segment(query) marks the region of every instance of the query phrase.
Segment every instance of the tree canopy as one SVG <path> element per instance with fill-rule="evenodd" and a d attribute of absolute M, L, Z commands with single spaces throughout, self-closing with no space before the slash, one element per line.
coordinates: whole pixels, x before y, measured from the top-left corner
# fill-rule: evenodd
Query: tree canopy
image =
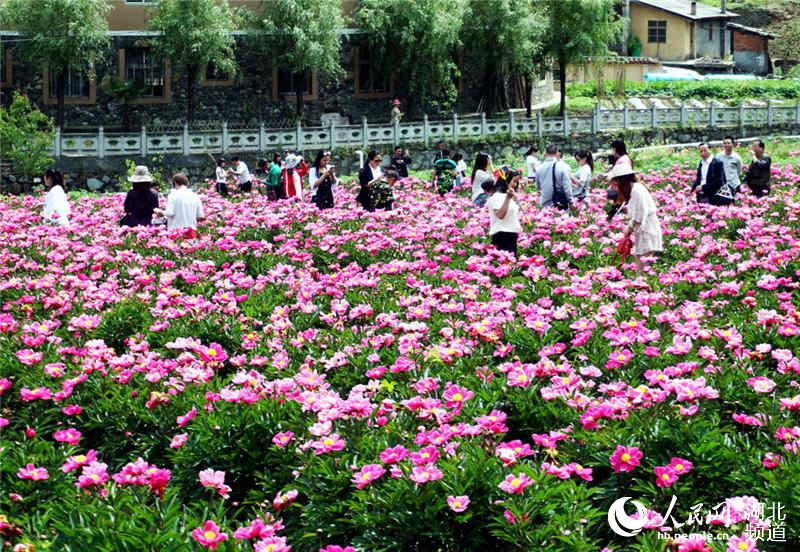
<path fill-rule="evenodd" d="M 369 48 L 378 65 L 388 74 L 394 73 L 404 90 L 401 94 L 410 106 L 441 112 L 451 108 L 457 97 L 456 85 L 460 74 L 454 58 L 457 49 L 461 44 L 461 35 L 470 0 L 362 0 L 355 16 L 357 26 L 368 33 Z"/>
<path fill-rule="evenodd" d="M 194 89 L 196 83 L 209 65 L 224 73 L 233 73 L 235 69 L 234 52 L 235 40 L 232 33 L 235 29 L 234 15 L 227 1 L 219 2 L 215 0 L 160 0 L 150 11 L 148 22 L 149 29 L 160 32 L 152 41 L 154 49 L 164 58 L 170 61 L 174 69 L 185 76 L 187 87 L 187 121 L 191 123 L 194 113 Z"/>
<path fill-rule="evenodd" d="M 11 25 L 20 35 L 19 50 L 24 58 L 38 66 L 51 68 L 56 76 L 58 107 L 57 125 L 63 127 L 65 82 L 67 71 L 72 70 L 88 76 L 94 76 L 94 64 L 102 60 L 105 49 L 109 46 L 108 27 L 106 15 L 111 6 L 104 0 L 5 0 L 1 6 L 3 20 Z"/>
<path fill-rule="evenodd" d="M 477 110 L 482 111 L 494 111 L 507 109 L 514 103 L 511 98 L 518 87 L 518 80 L 524 81 L 525 87 L 524 101 L 530 104 L 530 88 L 532 79 L 547 66 L 542 49 L 547 22 L 540 2 L 533 0 L 470 0 L 469 9 L 465 17 L 464 36 L 468 37 L 464 42 L 465 59 L 481 77 L 481 92 Z"/>
<path fill-rule="evenodd" d="M 15 171 L 24 176 L 28 184 L 32 176 L 45 170 L 52 161 L 51 152 L 55 135 L 52 119 L 33 107 L 29 99 L 16 90 L 13 96 L 13 101 L 7 109 L 0 107 L 0 156 L 13 162 Z"/>
<path fill-rule="evenodd" d="M 608 44 L 613 44 L 620 36 L 622 29 L 622 23 L 616 15 L 614 9 L 614 0 L 542 0 L 546 8 L 548 23 L 544 43 L 544 50 L 559 64 L 561 91 L 561 115 L 566 109 L 566 72 L 568 64 L 581 62 L 586 57 L 602 58 L 608 55 Z"/>
<path fill-rule="evenodd" d="M 340 32 L 344 25 L 340 3 L 329 0 L 263 0 L 261 14 L 256 19 L 250 34 L 250 42 L 264 54 L 264 59 L 271 59 L 278 69 L 292 73 L 294 77 L 298 117 L 302 113 L 303 99 L 303 84 L 306 73 L 315 73 L 323 83 L 341 77 L 343 73 L 340 62 L 341 43 Z"/>

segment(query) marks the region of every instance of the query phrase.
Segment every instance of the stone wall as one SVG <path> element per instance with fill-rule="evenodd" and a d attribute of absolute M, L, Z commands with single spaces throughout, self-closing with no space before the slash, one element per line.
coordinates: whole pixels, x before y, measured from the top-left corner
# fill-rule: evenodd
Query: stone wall
<path fill-rule="evenodd" d="M 269 129 L 294 125 L 295 96 L 284 99 L 273 97 L 274 73 L 269 61 L 260 57 L 247 47 L 246 38 L 237 39 L 237 61 L 239 68 L 232 83 L 227 85 L 208 85 L 200 83 L 195 86 L 195 126 L 212 126 L 217 129 L 224 120 L 232 127 L 257 127 L 262 121 Z M 374 121 L 389 121 L 390 101 L 395 93 L 402 93 L 401 82 L 397 81 L 390 92 L 380 95 L 357 95 L 355 89 L 356 51 L 363 39 L 354 35 L 343 42 L 341 64 L 346 74 L 339 82 L 319 83 L 315 99 L 304 103 L 304 126 L 318 125 L 322 113 L 338 113 L 358 122 L 363 115 Z M 186 79 L 172 71 L 170 80 L 171 100 L 165 103 L 140 103 L 130 106 L 130 127 L 171 127 L 182 125 L 186 117 Z M 98 84 L 95 103 L 66 105 L 66 131 L 104 126 L 109 131 L 121 128 L 123 108 L 119 102 L 102 92 Z M 8 104 L 14 87 L 22 90 L 38 107 L 51 116 L 56 115 L 56 106 L 44 101 L 43 71 L 25 63 L 12 52 L 12 87 L 0 88 L 0 104 Z M 102 64 L 96 67 L 97 83 L 107 74 L 119 75 L 120 70 L 119 50 L 128 47 L 148 45 L 145 38 L 115 36 Z M 471 88 L 471 79 L 464 77 L 457 110 L 472 111 L 475 105 L 475 90 Z M 533 89 L 533 104 L 552 98 L 552 81 L 549 76 Z M 409 117 L 421 117 L 422 113 L 408 113 Z"/>
<path fill-rule="evenodd" d="M 568 155 L 582 148 L 605 155 L 613 138 L 624 137 L 629 148 L 674 143 L 694 143 L 717 140 L 734 131 L 729 128 L 658 128 L 656 129 L 604 132 L 593 135 L 554 136 L 545 138 L 541 143 L 537 136 L 493 137 L 489 139 L 465 140 L 455 143 L 448 143 L 448 147 L 463 154 L 469 165 L 479 151 L 487 152 L 495 159 L 497 164 L 509 159 L 521 157 L 529 146 L 536 144 L 542 149 L 551 143 L 557 145 Z M 57 167 L 65 173 L 70 188 L 85 188 L 88 179 L 93 178 L 102 182 L 104 191 L 118 190 L 120 177 L 126 173 L 125 157 L 111 157 L 103 159 L 75 158 L 61 158 Z M 214 167 L 213 157 L 207 154 L 188 156 L 160 156 L 156 158 L 129 157 L 135 164 L 144 164 L 166 176 L 179 171 L 184 171 L 195 181 L 212 176 Z M 355 176 L 359 168 L 357 150 L 352 148 L 338 148 L 333 150 L 333 159 L 338 168 L 339 174 Z M 430 169 L 434 152 L 432 148 L 426 148 L 421 144 L 406 144 L 413 160 L 412 169 Z M 771 136 L 800 134 L 800 125 L 775 125 L 770 132 Z M 766 135 L 764 127 L 745 127 L 741 133 L 743 137 Z M 21 187 L 9 181 L 6 173 L 0 186 L 1 191 L 19 192 Z M 259 157 L 251 153 L 241 153 L 241 157 L 253 171 Z M 317 151 L 304 151 L 305 159 L 313 159 Z M 388 147 L 382 153 L 387 163 L 390 152 Z"/>

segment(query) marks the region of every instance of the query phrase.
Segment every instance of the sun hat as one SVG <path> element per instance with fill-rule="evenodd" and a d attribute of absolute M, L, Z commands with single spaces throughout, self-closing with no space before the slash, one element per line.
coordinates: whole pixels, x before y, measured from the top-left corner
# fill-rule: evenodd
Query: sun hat
<path fill-rule="evenodd" d="M 392 101 L 392 105 L 397 106 L 401 105 L 401 103 L 399 99 L 395 99 Z"/>
<path fill-rule="evenodd" d="M 636 174 L 636 173 L 630 165 L 626 164 L 616 164 L 608 174 L 608 179 L 612 180 L 619 177 L 624 176 Z"/>
<path fill-rule="evenodd" d="M 285 160 L 285 167 L 288 169 L 293 169 L 302 161 L 302 157 L 294 154 L 288 154 Z"/>
<path fill-rule="evenodd" d="M 131 183 L 144 182 L 148 182 L 152 183 L 153 179 L 151 175 L 147 166 L 139 165 L 141 166 L 136 166 L 133 175 L 128 179 Z"/>

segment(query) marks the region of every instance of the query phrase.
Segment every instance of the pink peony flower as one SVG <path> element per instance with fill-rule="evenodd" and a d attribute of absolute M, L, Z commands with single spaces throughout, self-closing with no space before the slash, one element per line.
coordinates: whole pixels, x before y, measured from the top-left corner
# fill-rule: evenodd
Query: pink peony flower
<path fill-rule="evenodd" d="M 220 543 L 226 541 L 228 537 L 227 534 L 221 532 L 220 528 L 211 520 L 205 522 L 202 527 L 195 528 L 192 532 L 192 537 L 200 544 L 210 549 L 215 550 L 217 549 Z"/>
<path fill-rule="evenodd" d="M 217 490 L 219 495 L 226 499 L 229 498 L 230 487 L 224 483 L 226 473 L 223 471 L 216 471 L 210 468 L 199 472 L 198 477 L 200 482 L 203 487 Z"/>
<path fill-rule="evenodd" d="M 758 548 L 756 546 L 756 542 L 746 535 L 744 536 L 734 536 L 729 538 L 727 552 L 758 552 Z"/>
<path fill-rule="evenodd" d="M 68 428 L 70 429 L 60 430 L 54 432 L 54 439 L 59 442 L 64 442 L 73 445 L 77 445 L 81 437 L 81 432 L 73 428 Z"/>
<path fill-rule="evenodd" d="M 273 507 L 276 511 L 280 511 L 288 506 L 297 498 L 298 494 L 298 490 L 289 490 L 284 494 L 279 491 L 273 500 Z"/>
<path fill-rule="evenodd" d="M 61 466 L 61 472 L 68 473 L 80 467 L 91 463 L 97 461 L 97 452 L 94 450 L 90 450 L 85 454 L 81 454 L 68 457 L 67 461 Z"/>
<path fill-rule="evenodd" d="M 212 343 L 206 347 L 200 346 L 198 349 L 198 354 L 203 361 L 210 363 L 223 363 L 228 357 L 222 346 L 216 343 Z"/>
<path fill-rule="evenodd" d="M 379 457 L 382 462 L 388 465 L 395 464 L 405 459 L 409 455 L 409 451 L 401 445 L 397 445 L 394 447 L 388 448 L 380 453 Z"/>
<path fill-rule="evenodd" d="M 46 468 L 42 467 L 37 467 L 33 464 L 29 463 L 25 467 L 18 470 L 18 478 L 35 481 L 45 480 L 49 478 L 49 474 Z"/>
<path fill-rule="evenodd" d="M 332 434 L 317 441 L 312 442 L 312 446 L 315 450 L 315 454 L 319 455 L 335 451 L 339 451 L 343 449 L 346 441 L 337 434 Z"/>
<path fill-rule="evenodd" d="M 447 497 L 447 501 L 448 505 L 453 512 L 459 513 L 464 512 L 468 508 L 470 501 L 469 497 L 465 495 L 457 496 L 451 496 L 453 495 Z"/>
<path fill-rule="evenodd" d="M 780 454 L 776 454 L 771 452 L 766 452 L 762 460 L 762 464 L 765 468 L 769 469 L 773 469 L 780 465 L 782 458 Z"/>
<path fill-rule="evenodd" d="M 94 461 L 87 465 L 83 465 L 82 473 L 77 480 L 76 485 L 79 488 L 84 488 L 90 486 L 102 486 L 108 481 L 107 464 Z"/>
<path fill-rule="evenodd" d="M 386 469 L 379 464 L 369 464 L 364 466 L 357 472 L 353 476 L 352 481 L 355 485 L 357 489 L 361 489 L 369 485 L 386 473 Z"/>
<path fill-rule="evenodd" d="M 415 466 L 412 470 L 412 472 L 409 478 L 416 483 L 421 485 L 436 480 L 441 479 L 443 475 L 441 471 L 433 464 L 421 466 Z"/>
<path fill-rule="evenodd" d="M 626 447 L 618 445 L 615 452 L 611 455 L 610 460 L 612 468 L 615 472 L 630 472 L 639 465 L 643 455 L 640 449 L 636 447 Z"/>
<path fill-rule="evenodd" d="M 183 433 L 181 434 L 176 434 L 172 439 L 170 443 L 170 448 L 176 449 L 180 448 L 187 442 L 188 438 L 188 433 Z"/>
<path fill-rule="evenodd" d="M 282 448 L 288 445 L 292 441 L 294 437 L 294 433 L 290 431 L 287 431 L 276 434 L 273 438 L 272 441 L 277 447 Z"/>
<path fill-rule="evenodd" d="M 529 486 L 535 482 L 524 473 L 521 472 L 517 475 L 510 474 L 497 486 L 502 490 L 511 494 L 521 494 L 527 486 Z"/>
<path fill-rule="evenodd" d="M 677 457 L 672 457 L 670 462 L 667 467 L 673 471 L 677 475 L 682 475 L 689 472 L 692 468 L 693 464 L 687 460 Z"/>
<path fill-rule="evenodd" d="M 658 466 L 654 468 L 654 472 L 656 477 L 656 485 L 659 487 L 669 487 L 673 484 L 678 480 L 678 476 L 670 467 L 666 466 Z"/>
<path fill-rule="evenodd" d="M 747 380 L 747 384 L 757 393 L 769 393 L 775 388 L 776 384 L 774 381 L 769 378 L 763 377 L 754 377 Z"/>

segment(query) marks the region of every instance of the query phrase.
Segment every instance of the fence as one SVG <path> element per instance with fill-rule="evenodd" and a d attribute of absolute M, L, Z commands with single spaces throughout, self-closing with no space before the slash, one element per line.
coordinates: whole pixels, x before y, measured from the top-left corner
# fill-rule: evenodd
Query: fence
<path fill-rule="evenodd" d="M 473 119 L 461 119 L 455 114 L 448 120 L 429 121 L 426 115 L 422 122 L 370 125 L 365 117 L 358 125 L 303 127 L 299 124 L 295 129 L 267 129 L 263 125 L 258 129 L 231 130 L 225 122 L 218 131 L 191 131 L 185 125 L 181 131 L 149 132 L 145 126 L 137 133 L 106 133 L 101 126 L 96 133 L 62 134 L 57 130 L 54 146 L 54 155 L 75 157 L 142 156 L 153 154 L 180 154 L 185 155 L 234 152 L 317 149 L 344 147 L 368 147 L 373 145 L 402 144 L 443 139 L 479 138 L 498 134 L 544 136 L 596 133 L 609 130 L 645 129 L 669 126 L 694 127 L 730 127 L 761 126 L 769 128 L 775 125 L 800 124 L 800 102 L 790 105 L 777 105 L 769 101 L 765 107 L 698 107 L 682 105 L 678 108 L 631 109 L 627 106 L 616 109 L 596 109 L 589 115 L 578 116 L 544 117 L 541 111 L 529 119 L 509 112 L 507 118 L 489 119 L 485 114 Z"/>

